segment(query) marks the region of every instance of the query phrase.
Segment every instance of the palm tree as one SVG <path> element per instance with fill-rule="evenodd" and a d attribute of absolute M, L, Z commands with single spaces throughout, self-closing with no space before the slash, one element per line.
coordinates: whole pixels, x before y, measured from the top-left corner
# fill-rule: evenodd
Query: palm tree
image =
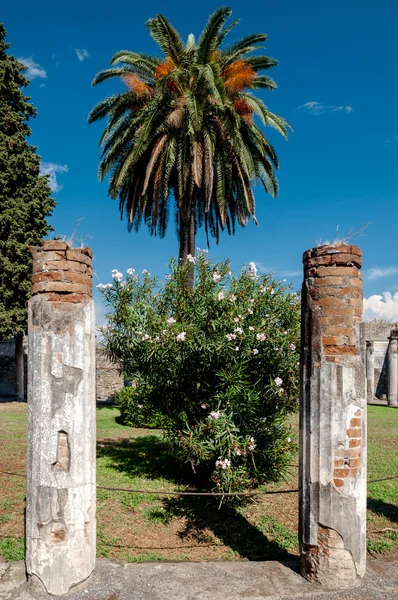
<path fill-rule="evenodd" d="M 230 8 L 220 8 L 210 18 L 197 42 L 191 33 L 185 45 L 178 33 L 162 14 L 148 21 L 147 26 L 165 56 L 160 58 L 123 50 L 114 55 L 109 69 L 99 72 L 93 82 L 93 86 L 112 77 L 121 77 L 127 89 L 99 102 L 89 114 L 89 124 L 108 116 L 108 121 L 100 140 L 102 151 L 99 172 L 100 181 L 109 173 L 109 194 L 112 199 L 119 199 L 121 218 L 125 212 L 128 219 L 128 228 L 137 230 L 143 220 L 152 234 L 165 235 L 173 200 L 175 204 L 176 227 L 179 238 L 179 258 L 184 261 L 195 254 L 195 233 L 204 224 L 208 240 L 209 232 L 218 242 L 220 231 L 226 228 L 229 234 L 234 234 L 236 222 L 242 226 L 246 225 L 251 214 L 256 223 L 254 197 L 250 182 L 260 182 L 266 191 L 275 196 L 278 190 L 274 169 L 279 167 L 275 151 L 254 119 L 256 114 L 265 126 L 271 126 L 286 137 L 288 125 L 285 120 L 269 111 L 261 99 L 252 93 L 259 89 L 273 90 L 277 87 L 273 79 L 259 73 L 276 65 L 277 61 L 264 55 L 252 55 L 268 37 L 264 34 L 254 34 L 224 48 L 224 39 L 238 21 L 226 26 L 226 21 L 231 15 Z"/>

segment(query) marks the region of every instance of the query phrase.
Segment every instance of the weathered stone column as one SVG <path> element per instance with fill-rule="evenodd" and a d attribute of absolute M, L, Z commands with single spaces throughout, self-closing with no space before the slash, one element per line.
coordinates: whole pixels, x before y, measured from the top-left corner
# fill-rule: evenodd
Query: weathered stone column
<path fill-rule="evenodd" d="M 392 407 L 398 407 L 398 330 L 392 330 L 389 338 L 388 357 L 388 405 Z"/>
<path fill-rule="evenodd" d="M 33 259 L 33 274 L 32 297 L 29 302 L 28 443 L 26 531 L 26 569 L 29 580 L 53 595 L 61 595 L 90 576 L 95 564 L 96 529 L 95 512 L 95 367 L 94 307 L 92 297 L 92 254 L 89 248 L 71 249 L 62 241 L 46 241 L 42 248 L 31 248 Z"/>
<path fill-rule="evenodd" d="M 300 528 L 299 533 L 302 576 L 328 586 L 351 587 L 365 574 L 366 551 L 366 409 L 365 367 L 359 345 L 359 325 L 362 319 L 361 251 L 353 245 L 323 245 L 304 253 L 304 279 L 302 301 L 301 386 L 300 443 Z"/>
<path fill-rule="evenodd" d="M 369 402 L 373 401 L 375 392 L 374 387 L 374 349 L 372 341 L 366 341 L 366 369 L 367 391 L 367 401 Z"/>

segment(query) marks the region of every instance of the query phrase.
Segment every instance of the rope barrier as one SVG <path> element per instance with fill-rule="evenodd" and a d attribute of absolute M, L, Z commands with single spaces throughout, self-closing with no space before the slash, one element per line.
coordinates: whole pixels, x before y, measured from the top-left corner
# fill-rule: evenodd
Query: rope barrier
<path fill-rule="evenodd" d="M 246 496 L 269 495 L 293 493 L 299 493 L 298 489 L 270 491 L 242 492 L 200 492 L 178 491 L 159 491 L 136 489 L 118 487 L 96 486 L 99 489 L 110 491 L 118 491 L 138 494 L 159 495 L 169 495 L 192 496 L 213 496 L 218 497 L 223 496 Z M 398 475 L 371 480 L 366 483 L 369 484 L 398 479 Z M 27 475 L 6 471 L 0 470 L 0 474 L 4 474 L 19 477 L 25 478 Z"/>

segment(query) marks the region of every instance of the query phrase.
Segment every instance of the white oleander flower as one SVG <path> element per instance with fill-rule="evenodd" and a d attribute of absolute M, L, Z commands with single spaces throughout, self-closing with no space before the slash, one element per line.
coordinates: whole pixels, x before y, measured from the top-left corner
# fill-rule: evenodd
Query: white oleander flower
<path fill-rule="evenodd" d="M 215 466 L 219 466 L 223 469 L 227 469 L 226 468 L 231 466 L 231 462 L 228 458 L 224 459 L 221 457 L 219 457 L 215 464 L 217 465 Z"/>
<path fill-rule="evenodd" d="M 123 280 L 123 274 L 116 269 L 113 269 L 112 272 L 112 276 L 115 281 L 120 282 Z"/>
<path fill-rule="evenodd" d="M 176 336 L 176 341 L 181 342 L 183 342 L 184 341 L 186 336 L 186 332 L 184 331 L 182 332 Z"/>
<path fill-rule="evenodd" d="M 266 337 L 264 333 L 258 333 L 256 336 L 256 338 L 257 340 L 262 342 L 265 341 Z"/>
<path fill-rule="evenodd" d="M 128 269 L 127 270 L 127 274 L 131 276 L 135 273 L 135 269 L 134 268 L 130 268 Z"/>
<path fill-rule="evenodd" d="M 166 321 L 169 326 L 172 326 L 175 322 L 176 324 L 176 319 L 172 317 L 171 317 Z"/>
<path fill-rule="evenodd" d="M 222 277 L 221 276 L 220 274 L 215 271 L 214 270 L 212 277 L 214 282 L 216 283 L 220 281 Z"/>
<path fill-rule="evenodd" d="M 190 254 L 188 254 L 187 257 L 187 261 L 193 264 L 195 264 L 195 257 Z"/>
<path fill-rule="evenodd" d="M 220 416 L 220 412 L 218 411 L 211 411 L 209 415 L 208 414 L 208 419 L 213 420 L 217 420 Z"/>
<path fill-rule="evenodd" d="M 276 377 L 274 381 L 275 381 L 276 385 L 279 387 L 283 384 L 283 380 L 279 377 Z"/>

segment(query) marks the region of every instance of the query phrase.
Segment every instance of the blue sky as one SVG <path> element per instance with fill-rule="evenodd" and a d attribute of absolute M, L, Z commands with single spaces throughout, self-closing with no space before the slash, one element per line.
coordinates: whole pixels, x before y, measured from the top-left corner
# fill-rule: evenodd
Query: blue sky
<path fill-rule="evenodd" d="M 244 3 L 232 1 L 233 17 L 242 19 L 231 35 L 231 40 L 256 31 L 268 33 L 266 53 L 278 59 L 280 64 L 271 72 L 279 87 L 277 91 L 264 93 L 263 98 L 271 110 L 284 117 L 294 129 L 287 142 L 270 130 L 269 135 L 277 150 L 280 162 L 279 174 L 280 192 L 276 200 L 256 188 L 258 228 L 251 223 L 232 237 L 223 235 L 218 246 L 212 243 L 210 252 L 215 260 L 230 258 L 235 269 L 252 260 L 290 282 L 297 290 L 301 284 L 301 255 L 320 241 L 333 240 L 369 224 L 361 236 L 351 240 L 362 248 L 364 257 L 364 288 L 367 316 L 398 320 L 398 248 L 396 242 L 398 207 L 398 132 L 397 99 L 398 94 L 396 29 L 398 6 L 394 0 L 381 0 L 376 4 L 367 0 L 330 0 L 326 2 L 283 0 L 270 3 L 250 0 Z M 91 82 L 96 72 L 106 67 L 113 53 L 121 49 L 158 53 L 157 47 L 149 35 L 144 22 L 159 12 L 168 17 L 184 38 L 190 33 L 199 34 L 210 13 L 221 5 L 217 2 L 205 0 L 199 3 L 146 1 L 113 5 L 100 0 L 96 3 L 73 0 L 67 4 L 39 0 L 34 3 L 7 3 L 2 12 L 12 53 L 27 62 L 32 81 L 27 91 L 38 109 L 38 116 L 32 123 L 32 142 L 37 145 L 46 171 L 51 173 L 57 206 L 51 221 L 57 234 L 70 236 L 78 224 L 75 237 L 94 249 L 95 283 L 109 281 L 111 269 L 125 270 L 131 266 L 140 271 L 145 268 L 159 276 L 165 273 L 169 257 L 177 253 L 177 241 L 172 220 L 165 240 L 151 238 L 146 229 L 129 235 L 125 222 L 120 220 L 117 204 L 107 197 L 107 185 L 97 181 L 98 141 L 103 124 L 87 125 L 87 114 L 97 101 L 114 92 L 119 84 L 114 80 L 91 89 Z M 201 232 L 196 243 L 200 248 L 206 245 Z"/>

